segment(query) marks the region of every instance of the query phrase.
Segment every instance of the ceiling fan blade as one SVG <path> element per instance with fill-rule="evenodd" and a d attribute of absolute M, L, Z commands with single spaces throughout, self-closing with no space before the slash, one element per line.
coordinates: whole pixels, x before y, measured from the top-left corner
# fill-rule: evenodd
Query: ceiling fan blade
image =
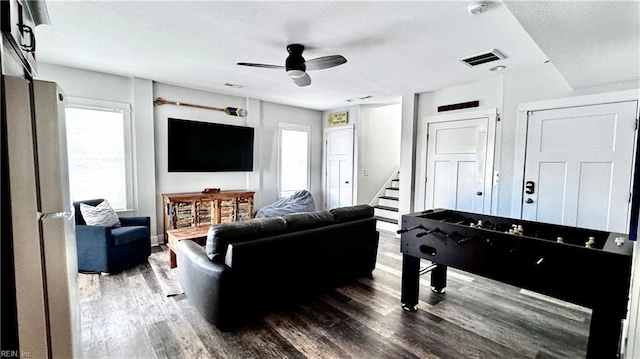
<path fill-rule="evenodd" d="M 241 66 L 258 67 L 263 68 L 280 69 L 284 69 L 284 66 L 274 65 L 264 64 L 252 63 L 248 63 L 240 62 L 236 64 Z"/>
<path fill-rule="evenodd" d="M 300 87 L 302 87 L 307 86 L 311 84 L 311 79 L 309 75 L 305 73 L 305 75 L 301 77 L 297 78 L 292 78 L 293 82 Z"/>
<path fill-rule="evenodd" d="M 333 67 L 338 66 L 347 62 L 347 59 L 340 55 L 333 55 L 329 56 L 326 56 L 313 59 L 304 62 L 307 70 L 318 70 L 325 69 Z"/>

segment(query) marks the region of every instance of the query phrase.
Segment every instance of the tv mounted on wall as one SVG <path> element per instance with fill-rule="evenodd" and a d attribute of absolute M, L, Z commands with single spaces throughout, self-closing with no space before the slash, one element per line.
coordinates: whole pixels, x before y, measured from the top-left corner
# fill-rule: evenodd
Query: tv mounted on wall
<path fill-rule="evenodd" d="M 237 126 L 179 119 L 169 118 L 168 127 L 168 172 L 220 172 L 253 171 L 253 157 L 254 129 L 250 127 Z"/>

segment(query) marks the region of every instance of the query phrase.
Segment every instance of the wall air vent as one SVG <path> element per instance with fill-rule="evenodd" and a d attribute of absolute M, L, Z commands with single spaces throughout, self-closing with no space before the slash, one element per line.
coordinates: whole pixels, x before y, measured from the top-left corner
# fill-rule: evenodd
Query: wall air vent
<path fill-rule="evenodd" d="M 465 64 L 470 67 L 474 67 L 481 64 L 499 60 L 506 58 L 502 54 L 495 49 L 490 51 L 485 53 L 475 55 L 459 60 Z"/>

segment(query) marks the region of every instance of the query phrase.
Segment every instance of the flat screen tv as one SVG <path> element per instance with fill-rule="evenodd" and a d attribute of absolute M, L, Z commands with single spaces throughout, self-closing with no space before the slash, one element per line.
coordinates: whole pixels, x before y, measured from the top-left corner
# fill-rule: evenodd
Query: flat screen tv
<path fill-rule="evenodd" d="M 254 128 L 204 122 L 169 118 L 168 127 L 168 172 L 220 172 L 253 171 L 253 160 Z"/>

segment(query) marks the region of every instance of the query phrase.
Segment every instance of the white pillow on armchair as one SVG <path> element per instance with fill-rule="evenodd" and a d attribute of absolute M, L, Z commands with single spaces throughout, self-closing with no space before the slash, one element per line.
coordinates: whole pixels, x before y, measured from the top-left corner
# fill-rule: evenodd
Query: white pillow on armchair
<path fill-rule="evenodd" d="M 119 218 L 114 210 L 110 205 L 106 199 L 95 207 L 82 203 L 80 205 L 80 209 L 83 217 L 87 225 L 94 226 L 121 227 L 121 224 Z"/>

